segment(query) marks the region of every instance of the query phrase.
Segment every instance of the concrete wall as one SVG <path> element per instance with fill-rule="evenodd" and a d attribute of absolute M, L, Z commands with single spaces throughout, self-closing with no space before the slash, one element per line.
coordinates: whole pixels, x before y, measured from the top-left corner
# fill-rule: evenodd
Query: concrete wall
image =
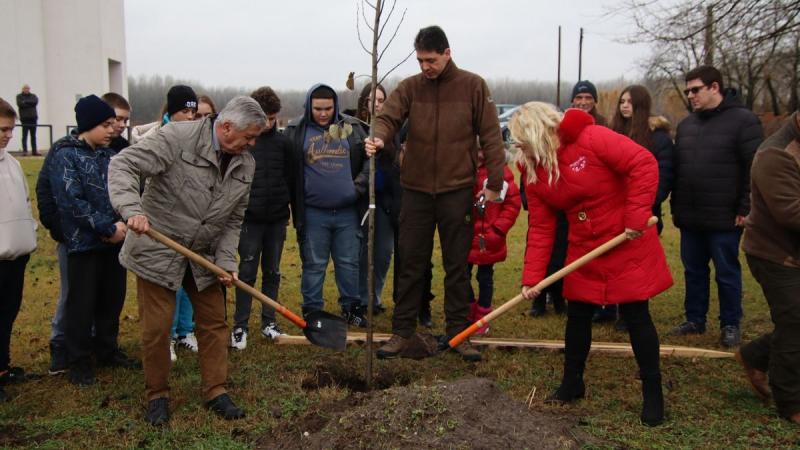
<path fill-rule="evenodd" d="M 15 98 L 22 85 L 27 83 L 39 98 L 39 124 L 53 124 L 53 141 L 66 134 L 66 127 L 75 124 L 74 107 L 77 98 L 90 94 L 101 95 L 111 89 L 127 97 L 127 71 L 123 0 L 0 0 L 0 58 L 3 68 L 0 72 L 0 96 L 15 105 Z M 40 129 L 38 135 L 40 148 L 46 148 L 49 141 L 48 130 Z M 17 128 L 15 139 L 9 146 L 12 151 L 20 148 L 21 129 Z"/>

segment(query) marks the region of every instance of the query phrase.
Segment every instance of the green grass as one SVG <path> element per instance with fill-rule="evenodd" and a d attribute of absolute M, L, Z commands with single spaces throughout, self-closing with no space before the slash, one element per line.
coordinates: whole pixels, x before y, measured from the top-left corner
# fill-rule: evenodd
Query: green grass
<path fill-rule="evenodd" d="M 288 427 L 292 422 L 328 403 L 343 399 L 350 392 L 336 387 L 305 391 L 301 385 L 321 358 L 333 358 L 362 373 L 365 357 L 363 348 L 351 348 L 339 356 L 315 347 L 276 346 L 253 334 L 246 351 L 230 354 L 230 386 L 233 397 L 248 411 L 246 420 L 225 423 L 209 414 L 200 403 L 199 373 L 196 355 L 181 351 L 171 374 L 172 419 L 170 428 L 156 431 L 144 424 L 143 376 L 138 372 L 99 370 L 99 384 L 86 388 L 73 388 L 64 377 L 49 377 L 6 388 L 13 400 L 0 406 L 0 446 L 39 448 L 247 448 L 258 445 L 269 448 L 268 434 Z M 800 429 L 778 418 L 772 408 L 762 406 L 749 389 L 734 360 L 666 358 L 662 360 L 668 416 L 666 425 L 652 429 L 639 426 L 640 390 L 634 378 L 637 368 L 632 358 L 591 354 L 586 375 L 588 398 L 563 410 L 577 418 L 587 432 L 619 448 L 800 448 Z M 537 390 L 534 408 L 550 409 L 540 401 L 560 380 L 562 356 L 551 352 L 488 350 L 481 364 L 469 365 L 450 353 L 423 361 L 376 361 L 376 372 L 387 367 L 413 374 L 419 383 L 470 376 L 491 377 L 512 397 L 522 402 L 534 386 Z M 58 275 L 54 243 L 43 228 L 39 230 L 39 246 L 28 267 L 23 303 L 12 337 L 12 362 L 33 373 L 46 373 L 49 360 L 48 342 L 52 315 L 58 292 Z M 683 319 L 683 283 L 677 232 L 668 219 L 663 240 L 676 285 L 651 302 L 651 311 L 664 344 L 685 345 L 718 349 L 717 300 L 712 298 L 708 332 L 700 337 L 666 338 L 664 333 Z M 525 317 L 523 306 L 492 324 L 492 336 L 512 338 L 563 339 L 564 319 L 551 315 L 536 320 Z M 495 271 L 496 305 L 518 293 L 527 215 L 522 214 L 509 236 L 509 259 Z M 745 268 L 744 320 L 742 326 L 746 341 L 771 328 L 768 310 L 760 289 Z M 281 301 L 299 312 L 299 261 L 296 240 L 290 230 L 282 263 Z M 133 277 L 129 277 L 126 305 L 121 318 L 120 344 L 133 355 L 140 356 L 140 335 Z M 437 333 L 442 333 L 442 277 L 437 246 L 433 307 Z M 606 326 L 594 328 L 594 340 L 627 341 L 627 337 Z M 41 159 L 21 159 L 31 189 L 41 166 Z M 336 312 L 337 306 L 330 301 L 338 297 L 330 274 L 325 291 L 329 309 Z M 376 331 L 390 331 L 390 313 L 376 319 Z M 282 328 L 296 334 L 296 328 L 282 320 Z M 391 299 L 391 278 L 383 298 Z M 252 329 L 257 329 L 257 315 L 254 311 Z M 233 304 L 228 303 L 228 318 L 232 318 Z"/>

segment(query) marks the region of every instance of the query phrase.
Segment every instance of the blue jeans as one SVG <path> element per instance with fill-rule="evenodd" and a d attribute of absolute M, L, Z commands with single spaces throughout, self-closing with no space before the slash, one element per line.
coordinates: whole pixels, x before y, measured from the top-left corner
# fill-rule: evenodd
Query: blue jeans
<path fill-rule="evenodd" d="M 287 221 L 266 223 L 246 222 L 242 224 L 238 251 L 240 256 L 239 273 L 240 280 L 255 287 L 259 265 L 262 270 L 262 277 L 261 292 L 273 300 L 278 301 L 278 294 L 280 283 L 280 264 L 286 233 Z M 236 292 L 236 306 L 234 316 L 234 328 L 242 328 L 247 330 L 252 304 L 252 296 L 237 287 Z M 262 328 L 275 321 L 275 309 L 262 304 L 261 311 L 261 324 Z"/>
<path fill-rule="evenodd" d="M 378 206 L 375 210 L 374 251 L 374 299 L 376 305 L 381 304 L 381 294 L 391 262 L 394 244 L 394 230 L 392 226 L 390 214 Z M 360 260 L 359 281 L 359 290 L 362 305 L 367 305 L 369 300 L 368 295 L 368 226 L 366 222 L 363 228 L 363 235 Z"/>
<path fill-rule="evenodd" d="M 492 306 L 493 292 L 493 264 L 489 264 L 487 265 L 478 265 L 477 272 L 475 277 L 478 283 L 478 292 L 477 301 L 478 305 L 484 308 L 488 308 Z M 471 283 L 470 284 L 470 299 L 476 299 Z M 472 278 L 473 264 L 468 264 L 469 277 Z"/>
<path fill-rule="evenodd" d="M 686 320 L 704 326 L 709 307 L 710 287 L 710 275 L 709 260 L 714 262 L 720 307 L 720 326 L 739 326 L 742 315 L 742 279 L 741 266 L 738 258 L 741 230 L 726 232 L 697 231 L 681 229 L 680 252 L 685 271 L 685 304 Z"/>
<path fill-rule="evenodd" d="M 171 332 L 171 337 L 181 336 L 185 336 L 193 331 L 194 327 L 193 320 L 193 310 L 191 302 L 186 292 L 182 286 L 176 291 L 176 307 Z"/>
<path fill-rule="evenodd" d="M 355 206 L 342 209 L 323 209 L 306 206 L 304 236 L 298 236 L 302 263 L 301 290 L 303 301 L 302 307 L 304 312 L 324 309 L 323 290 L 328 260 L 333 258 L 335 278 L 340 297 L 339 302 L 343 312 L 360 305 L 359 286 L 360 227 Z"/>
<path fill-rule="evenodd" d="M 66 330 L 65 317 L 66 298 L 68 293 L 69 286 L 67 272 L 67 246 L 62 243 L 57 243 L 57 257 L 59 266 L 60 290 L 55 312 L 51 322 L 51 334 L 50 343 L 57 346 L 66 346 L 65 334 Z"/>

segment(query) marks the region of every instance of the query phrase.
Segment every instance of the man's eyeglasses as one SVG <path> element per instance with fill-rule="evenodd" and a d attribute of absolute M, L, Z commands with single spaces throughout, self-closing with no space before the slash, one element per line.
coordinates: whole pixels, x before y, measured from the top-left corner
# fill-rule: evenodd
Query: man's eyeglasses
<path fill-rule="evenodd" d="M 702 86 L 697 86 L 683 90 L 684 95 L 687 96 L 691 93 L 691 94 L 696 95 L 701 90 L 707 87 L 706 85 L 700 85 Z"/>

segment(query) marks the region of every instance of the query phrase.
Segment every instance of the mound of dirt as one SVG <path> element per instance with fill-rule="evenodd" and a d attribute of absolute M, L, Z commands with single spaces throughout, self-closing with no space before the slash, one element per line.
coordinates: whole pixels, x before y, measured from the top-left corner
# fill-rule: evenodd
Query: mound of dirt
<path fill-rule="evenodd" d="M 489 379 L 471 378 L 427 386 L 421 385 L 396 386 L 385 390 L 368 393 L 356 393 L 346 399 L 315 412 L 292 424 L 285 434 L 271 436 L 261 442 L 265 447 L 282 449 L 295 448 L 328 448 L 339 449 L 362 448 L 419 448 L 442 449 L 462 448 L 481 449 L 513 448 L 562 449 L 579 448 L 594 440 L 577 428 L 577 419 L 544 411 L 529 410 L 527 406 L 510 398 Z"/>

